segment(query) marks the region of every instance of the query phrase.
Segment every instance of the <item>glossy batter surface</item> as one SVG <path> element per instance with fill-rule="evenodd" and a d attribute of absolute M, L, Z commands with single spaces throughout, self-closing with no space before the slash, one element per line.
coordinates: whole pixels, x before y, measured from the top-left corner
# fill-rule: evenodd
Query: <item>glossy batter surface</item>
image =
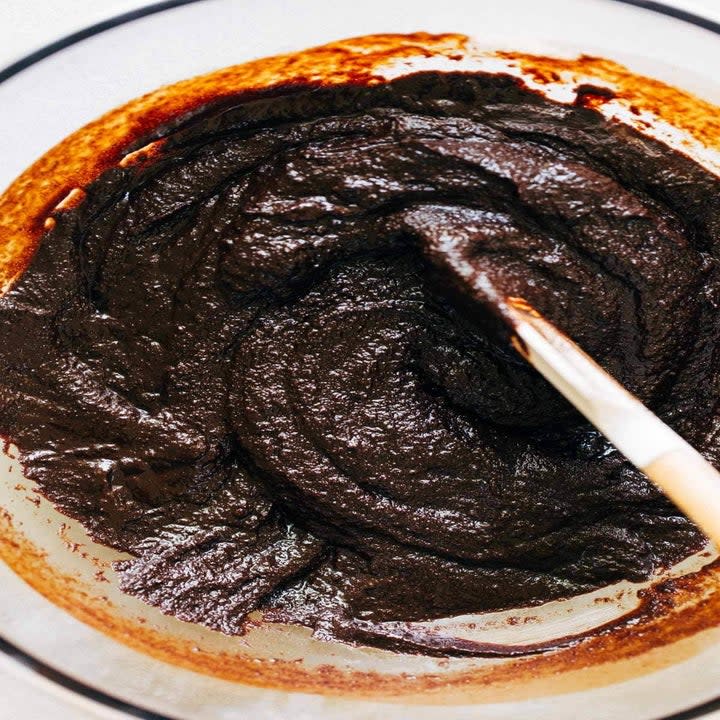
<path fill-rule="evenodd" d="M 382 621 L 409 621 L 530 604 L 579 593 L 623 579 L 639 580 L 695 551 L 704 542 L 699 532 L 563 401 L 512 349 L 494 308 L 469 296 L 457 278 L 457 260 L 485 275 L 499 294 L 521 296 L 545 313 L 708 457 L 717 462 L 719 182 L 695 163 L 583 107 L 554 104 L 500 76 L 424 74 L 373 87 L 298 88 L 205 110 L 155 134 L 166 139 L 159 154 L 143 164 L 104 172 L 75 209 L 58 211 L 28 270 L 0 303 L 0 432 L 19 446 L 27 473 L 63 512 L 80 520 L 96 539 L 133 555 L 116 566 L 125 590 L 178 617 L 231 633 L 242 632 L 248 613 L 260 608 L 270 619 L 306 623 L 321 635 L 423 651 L 422 640 L 388 638 Z"/>

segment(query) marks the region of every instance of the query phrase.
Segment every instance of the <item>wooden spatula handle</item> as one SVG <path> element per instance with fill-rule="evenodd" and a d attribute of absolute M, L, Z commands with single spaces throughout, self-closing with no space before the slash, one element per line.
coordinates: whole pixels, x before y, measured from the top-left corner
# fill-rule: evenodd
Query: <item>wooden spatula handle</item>
<path fill-rule="evenodd" d="M 720 547 L 720 473 L 687 442 L 653 413 L 571 340 L 524 301 L 509 299 L 507 314 L 515 332 L 513 343 L 518 351 L 627 457 L 637 467 L 641 470 L 712 540 Z"/>
<path fill-rule="evenodd" d="M 668 451 L 660 455 L 653 461 L 641 469 L 687 516 L 693 519 L 709 538 L 720 546 L 720 473 L 706 460 L 692 448 L 681 448 Z"/>

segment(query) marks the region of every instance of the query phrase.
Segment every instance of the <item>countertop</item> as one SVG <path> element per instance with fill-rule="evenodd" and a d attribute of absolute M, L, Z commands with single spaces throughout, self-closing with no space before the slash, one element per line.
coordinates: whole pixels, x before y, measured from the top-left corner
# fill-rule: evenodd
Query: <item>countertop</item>
<path fill-rule="evenodd" d="M 54 0 L 3 0 L 0 4 L 0 70 L 8 65 L 38 48 L 75 31 L 114 16 L 150 4 L 142 0 L 68 0 L 61 2 Z M 0 720 L 105 720 L 122 717 L 104 710 L 92 711 L 69 704 L 64 699 L 43 691 L 23 676 L 24 671 L 15 669 L 4 663 L 0 663 Z M 665 0 L 669 4 L 720 21 L 720 2 L 716 0 Z M 720 712 L 705 716 L 703 720 L 720 720 Z"/>

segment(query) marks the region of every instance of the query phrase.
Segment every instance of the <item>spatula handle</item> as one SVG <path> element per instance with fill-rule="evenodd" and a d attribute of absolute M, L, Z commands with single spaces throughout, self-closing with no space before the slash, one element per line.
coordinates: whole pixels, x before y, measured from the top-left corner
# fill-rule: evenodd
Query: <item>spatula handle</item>
<path fill-rule="evenodd" d="M 707 536 L 720 546 L 720 475 L 711 464 L 693 449 L 680 448 L 668 451 L 662 454 L 649 464 L 641 469 L 676 505 L 702 529 Z"/>
<path fill-rule="evenodd" d="M 513 343 L 518 351 L 637 467 L 641 470 L 712 540 L 720 547 L 720 473 L 698 452 L 558 329 L 524 302 L 510 299 L 507 312 L 515 333 Z"/>

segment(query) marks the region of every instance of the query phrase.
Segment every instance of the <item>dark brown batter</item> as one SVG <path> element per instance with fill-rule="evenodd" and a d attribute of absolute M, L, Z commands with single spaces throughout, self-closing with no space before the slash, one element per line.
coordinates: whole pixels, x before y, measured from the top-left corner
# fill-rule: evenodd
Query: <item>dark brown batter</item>
<path fill-rule="evenodd" d="M 500 76 L 421 74 L 386 84 L 322 89 L 303 87 L 209 108 L 152 135 L 165 138 L 161 153 L 142 165 L 105 171 L 75 209 L 58 211 L 28 270 L 0 303 L 0 431 L 19 446 L 27 473 L 63 512 L 80 520 L 96 539 L 135 556 L 117 565 L 124 589 L 178 617 L 231 633 L 241 633 L 248 613 L 259 608 L 271 619 L 307 623 L 321 635 L 424 651 L 422 639 L 389 639 L 379 621 L 406 621 L 524 605 L 573 595 L 623 579 L 641 580 L 701 547 L 701 534 L 512 350 L 494 309 L 469 297 L 458 280 L 457 259 L 485 274 L 499 294 L 522 296 L 562 328 L 709 458 L 717 462 L 718 339 L 720 182 L 687 158 L 583 107 L 555 104 Z"/>

